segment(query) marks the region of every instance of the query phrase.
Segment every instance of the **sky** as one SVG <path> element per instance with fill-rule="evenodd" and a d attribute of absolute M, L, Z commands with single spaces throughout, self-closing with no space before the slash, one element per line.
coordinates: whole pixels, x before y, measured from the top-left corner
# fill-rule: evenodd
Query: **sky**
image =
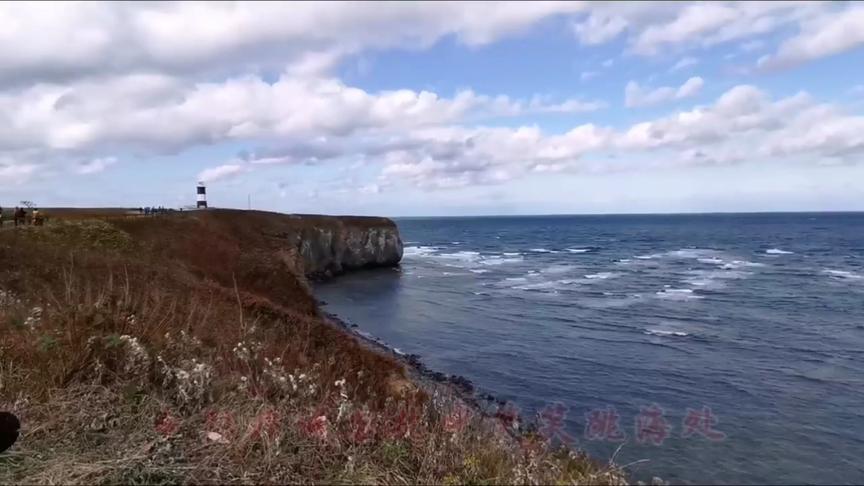
<path fill-rule="evenodd" d="M 390 2 L 378 3 L 176 2 L 0 3 L 0 204 L 7 207 L 28 199 L 41 206 L 183 206 L 194 204 L 196 182 L 205 181 L 210 205 L 286 212 L 402 216 L 455 215 L 864 210 L 864 3 L 850 2 L 607 2 Z"/>

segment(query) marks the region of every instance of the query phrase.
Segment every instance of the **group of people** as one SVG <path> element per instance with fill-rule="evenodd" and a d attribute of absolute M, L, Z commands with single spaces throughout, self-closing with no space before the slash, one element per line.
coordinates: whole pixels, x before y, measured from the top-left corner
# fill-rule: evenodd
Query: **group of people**
<path fill-rule="evenodd" d="M 21 207 L 16 206 L 12 214 L 15 227 L 16 226 L 30 224 L 40 226 L 44 224 L 44 215 L 40 212 L 38 208 L 33 208 L 28 219 L 28 213 L 26 209 Z M 4 217 L 3 208 L 0 206 L 0 228 L 4 223 Z"/>
<path fill-rule="evenodd" d="M 175 210 L 171 209 L 160 206 L 158 207 L 148 207 L 138 208 L 140 214 L 143 214 L 147 216 L 151 215 L 166 214 Z"/>

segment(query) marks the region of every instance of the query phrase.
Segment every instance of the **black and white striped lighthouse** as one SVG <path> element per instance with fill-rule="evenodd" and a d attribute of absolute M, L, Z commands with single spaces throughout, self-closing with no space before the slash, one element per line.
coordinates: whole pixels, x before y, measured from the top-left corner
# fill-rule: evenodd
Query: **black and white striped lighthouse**
<path fill-rule="evenodd" d="M 203 182 L 199 182 L 197 186 L 197 203 L 196 207 L 199 209 L 207 209 L 206 192 L 206 188 Z"/>

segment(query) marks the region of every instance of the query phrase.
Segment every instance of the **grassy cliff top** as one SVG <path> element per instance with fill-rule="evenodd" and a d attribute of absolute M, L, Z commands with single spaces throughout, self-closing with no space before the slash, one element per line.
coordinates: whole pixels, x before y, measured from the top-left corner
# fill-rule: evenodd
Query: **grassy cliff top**
<path fill-rule="evenodd" d="M 597 464 L 579 454 L 549 447 L 539 435 L 521 434 L 514 439 L 484 418 L 458 400 L 434 394 L 408 379 L 402 363 L 375 352 L 323 319 L 293 256 L 270 244 L 269 230 L 304 225 L 330 224 L 328 217 L 220 210 L 146 218 L 52 219 L 44 226 L 0 230 L 0 410 L 12 410 L 23 422 L 22 438 L 0 458 L 0 483 L 310 483 L 623 483 L 621 471 Z M 393 224 L 384 218 L 347 218 L 342 224 Z"/>

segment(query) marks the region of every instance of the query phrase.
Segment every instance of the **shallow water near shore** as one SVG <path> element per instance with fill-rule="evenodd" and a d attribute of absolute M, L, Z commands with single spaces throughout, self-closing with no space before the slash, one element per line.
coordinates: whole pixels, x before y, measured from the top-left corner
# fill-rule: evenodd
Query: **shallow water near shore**
<path fill-rule="evenodd" d="M 470 378 L 480 390 L 513 402 L 527 417 L 542 412 L 547 431 L 587 450 L 599 459 L 608 459 L 623 442 L 615 461 L 623 465 L 646 459 L 629 467 L 637 480 L 658 476 L 673 482 L 754 483 L 856 483 L 864 478 L 864 298 L 864 213 L 729 215 L 577 216 L 397 219 L 406 250 L 401 268 L 358 272 L 315 286 L 316 295 L 335 313 L 403 352 L 418 354 L 429 368 Z"/>

